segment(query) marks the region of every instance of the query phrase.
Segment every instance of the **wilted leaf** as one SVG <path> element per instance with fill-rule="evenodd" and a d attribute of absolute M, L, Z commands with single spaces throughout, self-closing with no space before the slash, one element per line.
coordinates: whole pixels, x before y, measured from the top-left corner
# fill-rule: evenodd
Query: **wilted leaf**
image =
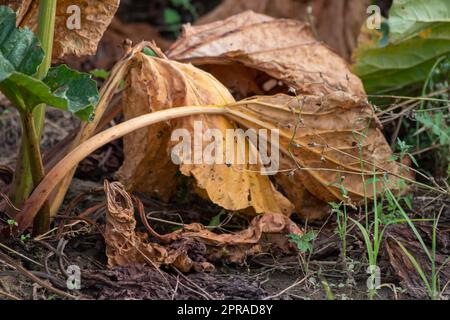
<path fill-rule="evenodd" d="M 366 182 L 373 177 L 375 171 L 378 176 L 386 174 L 393 188 L 396 188 L 397 177 L 400 172 L 398 164 L 390 160 L 392 152 L 382 133 L 377 126 L 378 122 L 371 107 L 364 98 L 356 97 L 343 92 L 337 92 L 324 96 L 300 96 L 294 97 L 282 94 L 271 96 L 260 96 L 243 100 L 238 105 L 229 107 L 232 118 L 243 127 L 280 129 L 280 170 L 276 177 L 276 182 L 281 186 L 287 196 L 295 205 L 297 213 L 310 219 L 321 218 L 326 214 L 327 210 L 320 210 L 320 201 L 327 202 L 338 200 L 358 202 L 365 196 L 369 197 L 373 194 L 372 186 L 368 185 L 364 191 L 363 174 Z M 379 182 L 377 192 L 383 191 Z"/>
<path fill-rule="evenodd" d="M 199 25 L 225 19 L 233 15 L 241 13 L 248 10 L 251 10 L 257 13 L 266 14 L 275 18 L 282 18 L 297 19 L 306 22 L 311 23 L 318 34 L 318 38 L 335 50 L 343 57 L 349 61 L 351 57 L 353 50 L 356 47 L 357 39 L 361 25 L 367 16 L 366 11 L 371 2 L 370 0 L 341 0 L 337 1 L 321 0 L 308 1 L 288 0 L 279 0 L 275 1 L 269 0 L 223 0 L 220 5 L 211 12 L 200 18 L 195 24 Z M 308 13 L 308 7 L 312 9 Z"/>
<path fill-rule="evenodd" d="M 207 64 L 206 70 L 220 70 L 221 75 L 226 74 L 225 78 L 235 81 L 238 91 L 246 75 L 237 71 L 241 68 L 252 71 L 245 74 L 255 76 L 256 65 L 272 75 L 304 91 L 318 91 L 319 95 L 304 95 L 290 96 L 281 94 L 274 96 L 262 96 L 242 101 L 235 105 L 231 99 L 195 100 L 193 104 L 224 105 L 230 110 L 232 119 L 241 127 L 252 128 L 280 129 L 282 134 L 280 144 L 281 166 L 275 180 L 289 200 L 295 204 L 296 212 L 310 219 L 323 218 L 327 213 L 327 202 L 339 200 L 358 202 L 365 196 L 373 195 L 372 186 L 364 187 L 364 182 L 376 175 L 387 175 L 394 189 L 400 171 L 398 165 L 391 160 L 392 152 L 378 127 L 379 123 L 371 107 L 363 96 L 357 96 L 338 90 L 334 92 L 331 87 L 321 83 L 307 88 L 297 81 L 299 77 L 308 76 L 308 68 L 324 68 L 335 56 L 323 46 L 317 50 L 325 54 L 314 56 L 315 65 L 304 64 L 302 69 L 295 65 L 296 57 L 301 55 L 287 43 L 278 51 L 262 50 L 271 43 L 284 43 L 283 32 L 278 33 L 278 39 L 263 39 L 262 35 L 271 34 L 275 28 L 274 23 L 293 25 L 292 30 L 305 31 L 300 22 L 274 19 L 248 12 L 218 23 L 221 28 L 215 28 L 214 24 L 188 29 L 182 39 L 169 51 L 169 55 L 196 63 Z M 164 137 L 167 128 L 148 129 L 148 134 L 142 133 L 126 138 L 125 151 L 134 163 L 126 161 L 120 176 L 127 185 L 142 191 L 168 191 L 167 196 L 174 187 L 174 179 L 165 179 L 163 183 L 154 172 L 164 173 L 168 177 L 174 177 L 175 167 L 169 163 L 170 172 L 162 170 L 161 161 L 153 161 L 141 151 L 147 140 L 151 146 L 167 146 L 168 134 Z M 176 72 L 147 67 L 147 73 L 144 66 L 150 62 L 144 61 L 139 63 L 139 68 L 132 69 L 125 102 L 126 110 L 135 110 L 128 118 L 150 111 L 158 110 L 158 106 L 193 105 L 189 98 L 177 104 L 166 102 L 166 97 L 174 101 L 173 94 L 166 94 L 168 78 L 172 87 L 176 87 Z M 210 181 L 208 171 L 203 169 L 189 172 L 192 166 L 181 166 L 182 173 L 188 175 L 193 172 L 201 188 L 205 188 L 203 182 L 210 183 L 208 198 L 227 209 L 231 208 L 231 201 L 221 201 L 223 190 L 235 190 L 217 186 L 216 179 Z M 205 83 L 199 73 L 192 82 L 203 88 L 218 88 L 218 83 L 207 84 L 211 77 Z M 136 73 L 139 69 L 141 74 L 152 74 L 154 78 L 161 76 L 163 85 L 149 85 L 150 81 Z M 223 128 L 212 120 L 215 116 L 203 116 L 209 128 Z M 164 62 L 189 74 L 192 67 L 181 64 Z M 354 87 L 346 87 L 350 92 L 354 90 L 363 93 L 359 80 L 351 75 L 355 80 Z M 188 128 L 192 132 L 192 125 L 182 120 L 183 125 L 170 128 Z M 218 171 L 215 177 L 220 177 L 221 181 L 227 181 L 226 174 Z M 127 164 L 131 164 L 132 173 L 124 174 Z M 152 147 L 151 151 L 158 157 L 162 154 Z M 226 63 L 241 61 L 244 66 L 237 63 L 230 66 Z M 342 67 L 347 68 L 342 60 L 336 60 Z M 134 147 L 134 151 L 127 150 L 127 144 Z M 242 50 L 254 52 L 247 56 Z M 252 23 L 252 19 L 267 21 Z M 330 72 L 330 77 L 341 76 Z M 382 191 L 381 180 L 379 186 L 378 193 Z M 225 65 L 214 68 L 224 61 Z M 182 85 L 178 91 L 185 92 Z M 282 28 L 285 35 L 290 32 Z M 282 65 L 286 67 L 281 74 Z M 252 41 L 243 41 L 251 37 Z M 248 26 L 241 28 L 238 24 Z M 253 85 L 243 86 L 247 89 Z"/>
<path fill-rule="evenodd" d="M 450 21 L 448 17 L 450 13 L 450 2 L 415 0 L 396 0 L 392 5 L 390 17 L 387 21 L 390 27 L 389 42 L 386 46 L 381 46 L 379 40 L 381 36 L 377 30 L 370 31 L 366 29 L 356 52 L 356 62 L 353 68 L 354 72 L 362 79 L 366 90 L 370 93 L 375 93 L 386 90 L 396 90 L 414 84 L 422 84 L 427 78 L 431 69 L 438 58 L 450 53 Z"/>
<path fill-rule="evenodd" d="M 124 100 L 124 116 L 128 119 L 151 112 L 181 106 L 208 105 L 226 105 L 235 101 L 226 88 L 210 75 L 190 65 L 137 53 L 133 66 L 128 74 Z M 136 131 L 124 138 L 125 161 L 119 173 L 121 180 L 132 190 L 156 193 L 163 198 L 167 199 L 175 189 L 177 167 L 172 162 L 169 148 L 175 143 L 169 141 L 172 131 L 176 129 L 185 129 L 194 137 L 195 120 L 201 123 L 203 132 L 209 129 L 219 129 L 226 137 L 225 130 L 236 128 L 235 123 L 220 115 L 202 115 L 188 117 Z M 204 164 L 187 164 L 183 162 L 178 168 L 183 175 L 193 177 L 197 186 L 210 200 L 228 210 L 242 210 L 247 209 L 251 212 L 262 213 L 277 213 L 290 214 L 292 210 L 291 204 L 273 186 L 268 177 L 260 174 L 258 167 L 245 164 Z M 205 147 L 212 142 L 204 140 Z"/>
<path fill-rule="evenodd" d="M 120 0 L 58 0 L 57 5 L 55 27 L 55 39 L 53 56 L 58 59 L 68 55 L 81 56 L 95 54 L 97 45 L 112 19 L 119 5 Z M 0 5 L 7 5 L 18 11 L 18 18 L 21 27 L 29 27 L 32 31 L 37 32 L 39 1 L 37 0 L 20 1 L 10 0 L 0 0 Z"/>
<path fill-rule="evenodd" d="M 296 211 L 301 215 L 313 219 L 322 218 L 327 212 L 325 202 L 340 200 L 358 202 L 365 196 L 372 196 L 372 186 L 368 185 L 365 190 L 363 181 L 367 181 L 375 175 L 387 175 L 394 188 L 399 172 L 399 166 L 391 160 L 392 151 L 377 126 L 378 122 L 371 107 L 364 98 L 356 97 L 344 92 L 337 92 L 323 96 L 291 96 L 280 94 L 273 96 L 261 96 L 247 99 L 235 104 L 223 88 L 219 95 L 215 94 L 221 86 L 213 78 L 191 66 L 156 58 L 140 55 L 135 68 L 131 69 L 125 97 L 125 116 L 129 118 L 170 106 L 182 105 L 205 104 L 227 105 L 232 119 L 243 128 L 280 129 L 280 172 L 276 176 L 276 181 L 296 207 Z M 177 122 L 171 128 L 167 124 L 139 131 L 125 138 L 125 151 L 126 159 L 120 175 L 129 186 L 137 190 L 170 195 L 174 187 L 176 167 L 169 161 L 166 149 L 169 138 L 169 129 L 186 128 L 193 132 L 192 120 L 200 117 L 191 117 Z M 200 188 L 206 189 L 208 198 L 225 208 L 232 210 L 247 208 L 247 192 L 244 199 L 240 198 L 244 186 L 228 174 L 243 175 L 223 165 L 215 165 L 213 175 L 206 165 L 182 165 L 180 169 L 184 175 L 194 175 Z M 223 128 L 222 116 L 205 115 L 201 117 L 208 128 Z M 201 98 L 185 86 L 184 80 L 189 78 L 191 86 L 195 86 L 197 92 L 204 92 Z M 253 188 L 253 192 L 270 192 L 269 196 L 273 194 L 271 184 L 265 184 L 271 189 Z M 237 191 L 229 200 L 223 197 L 224 189 L 229 193 Z M 185 96 L 176 96 L 172 88 L 176 88 Z M 245 205 L 236 206 L 236 199 L 241 199 Z M 233 122 L 225 121 L 227 127 L 234 127 Z M 271 212 L 260 205 L 261 212 Z M 264 178 L 255 174 L 251 179 Z M 378 184 L 378 193 L 383 189 Z M 271 203 L 278 200 L 273 196 Z M 155 82 L 149 82 L 153 79 L 160 79 Z"/>
<path fill-rule="evenodd" d="M 172 233 L 161 236 L 151 230 L 151 234 L 165 244 L 163 245 L 147 242 L 147 235 L 135 233 L 136 221 L 134 217 L 134 208 L 132 199 L 121 184 L 117 182 L 110 183 L 105 180 L 105 191 L 107 199 L 107 221 L 105 233 L 106 251 L 109 267 L 133 265 L 139 263 L 149 263 L 156 266 L 165 265 L 173 265 L 185 273 L 193 269 L 199 271 L 210 270 L 215 267 L 208 261 L 223 260 L 235 263 L 243 263 L 248 255 L 260 253 L 263 249 L 262 234 L 271 235 L 275 237 L 287 234 L 295 234 L 301 236 L 303 232 L 288 217 L 278 214 L 256 216 L 247 229 L 231 234 L 216 234 L 208 230 L 201 224 L 190 224 Z M 277 248 L 286 252 L 293 249 L 284 235 L 284 241 L 274 238 Z"/>
<path fill-rule="evenodd" d="M 260 88 L 261 93 L 272 94 L 278 92 L 287 92 L 287 87 L 292 87 L 300 93 L 313 94 L 325 94 L 337 91 L 343 91 L 356 95 L 364 95 L 362 84 L 358 78 L 352 74 L 344 60 L 315 38 L 310 28 L 306 23 L 294 20 L 278 19 L 248 11 L 223 20 L 200 26 L 185 26 L 182 37 L 170 48 L 167 54 L 169 58 L 202 66 L 234 91 L 241 92 L 240 87 L 245 82 L 244 88 L 250 88 L 249 94 L 254 94 L 259 92 L 252 92 L 251 88 Z M 229 82 L 234 80 L 235 84 Z"/>

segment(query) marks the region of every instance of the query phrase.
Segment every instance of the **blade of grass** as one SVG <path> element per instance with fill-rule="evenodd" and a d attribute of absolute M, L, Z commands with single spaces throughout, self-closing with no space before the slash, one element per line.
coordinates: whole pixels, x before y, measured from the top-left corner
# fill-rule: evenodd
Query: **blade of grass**
<path fill-rule="evenodd" d="M 412 230 L 414 234 L 420 243 L 424 250 L 431 262 L 432 261 L 433 261 L 432 257 L 427 247 L 414 224 L 411 220 L 410 218 L 403 209 L 392 192 L 388 187 L 386 190 L 387 191 L 387 195 L 389 195 L 394 203 L 395 203 L 401 214 L 404 218 Z"/>
<path fill-rule="evenodd" d="M 432 290 L 427 278 L 422 268 L 418 262 L 415 258 L 403 245 L 403 244 L 396 239 L 394 239 L 405 254 L 413 265 L 418 273 L 423 282 L 430 294 L 432 293 Z"/>
<path fill-rule="evenodd" d="M 369 234 L 365 227 L 360 223 L 356 220 L 352 218 L 349 218 L 359 229 L 361 232 L 363 236 L 368 254 L 369 264 L 371 265 L 375 265 L 375 263 L 373 253 L 374 253 L 373 248 Z"/>

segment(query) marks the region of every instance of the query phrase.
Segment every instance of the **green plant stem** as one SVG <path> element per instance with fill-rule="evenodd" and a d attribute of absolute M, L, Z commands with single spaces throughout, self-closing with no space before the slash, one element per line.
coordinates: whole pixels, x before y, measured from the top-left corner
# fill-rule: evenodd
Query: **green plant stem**
<path fill-rule="evenodd" d="M 29 169 L 30 165 L 28 151 L 25 147 L 24 138 L 22 138 L 21 146 L 16 163 L 14 172 L 14 176 L 12 186 L 12 192 L 10 196 L 11 201 L 17 208 L 21 208 L 27 199 L 29 192 L 30 187 L 33 183 L 31 173 Z"/>
<path fill-rule="evenodd" d="M 433 225 L 432 246 L 431 277 L 431 286 L 432 292 L 431 297 L 434 301 L 439 299 L 438 284 L 438 275 L 440 270 L 437 270 L 436 259 L 436 253 L 437 247 L 436 249 L 437 241 L 437 233 L 439 221 L 444 208 L 443 206 L 436 218 L 436 214 L 434 217 Z M 446 264 L 446 260 L 442 263 L 442 267 Z"/>
<path fill-rule="evenodd" d="M 38 36 L 45 54 L 44 59 L 38 70 L 37 77 L 43 79 L 46 75 L 51 65 L 53 48 L 55 21 L 57 0 L 40 0 L 39 13 Z M 43 127 L 45 111 L 45 104 L 41 104 L 35 108 L 34 115 L 33 115 L 36 127 L 36 131 L 40 140 L 40 135 Z"/>
<path fill-rule="evenodd" d="M 344 206 L 343 209 L 344 216 L 343 217 L 343 223 L 342 242 L 342 257 L 345 268 L 347 268 L 347 255 L 346 250 L 347 244 L 346 240 L 347 232 L 347 224 L 348 222 L 347 207 L 345 203 L 342 205 Z"/>
<path fill-rule="evenodd" d="M 26 149 L 28 153 L 32 176 L 35 185 L 39 184 L 45 175 L 44 168 L 42 161 L 40 150 L 38 137 L 37 137 L 35 125 L 33 117 L 31 113 L 26 112 L 21 113 L 23 133 L 23 139 Z"/>
<path fill-rule="evenodd" d="M 436 250 L 437 230 L 439 218 L 436 219 L 436 216 L 434 216 L 433 226 L 432 243 L 432 248 L 431 252 L 432 256 L 431 267 L 431 287 L 432 291 L 431 294 L 431 298 L 434 300 L 438 300 L 437 278 L 436 267 Z"/>
<path fill-rule="evenodd" d="M 36 131 L 35 122 L 32 113 L 26 112 L 27 111 L 21 113 L 23 135 L 24 149 L 28 151 L 29 160 L 34 186 L 36 186 L 42 181 L 45 176 L 45 171 L 40 150 L 40 143 Z M 46 232 L 49 230 L 50 222 L 50 214 L 48 202 L 46 202 L 35 218 L 33 232 L 38 235 Z"/>
<path fill-rule="evenodd" d="M 38 36 L 45 54 L 44 62 L 39 67 L 36 77 L 41 78 L 45 77 L 51 65 L 56 9 L 57 0 L 41 0 L 39 6 Z M 15 206 L 20 208 L 28 197 L 31 192 L 33 184 L 31 165 L 29 158 L 30 154 L 26 148 L 26 144 L 23 138 L 22 143 L 17 162 L 15 172 L 11 198 Z M 45 112 L 45 105 L 40 105 L 35 108 L 33 115 L 35 130 L 38 142 L 40 141 L 44 120 Z"/>

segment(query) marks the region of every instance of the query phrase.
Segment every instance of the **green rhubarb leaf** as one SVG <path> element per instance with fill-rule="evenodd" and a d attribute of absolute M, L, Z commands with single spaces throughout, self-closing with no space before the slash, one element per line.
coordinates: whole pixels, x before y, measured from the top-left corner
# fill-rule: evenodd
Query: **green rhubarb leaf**
<path fill-rule="evenodd" d="M 8 7 L 4 6 L 0 6 L 0 81 L 2 81 L 10 76 L 14 72 L 19 72 L 31 76 L 35 75 L 44 57 L 44 52 L 40 45 L 38 40 L 32 32 L 32 30 L 16 28 L 16 14 Z"/>
<path fill-rule="evenodd" d="M 377 93 L 385 91 L 401 89 L 407 86 L 416 84 L 420 87 L 427 78 L 437 59 L 450 53 L 450 1 L 408 0 L 394 0 L 387 23 L 389 24 L 389 40 L 388 44 L 379 45 L 380 33 L 375 30 L 371 31 L 372 41 L 360 43 L 355 55 L 356 62 L 352 70 L 362 79 L 367 93 Z"/>
<path fill-rule="evenodd" d="M 391 37 L 391 42 L 397 42 L 408 38 L 428 28 L 433 28 L 442 23 L 450 23 L 450 1 L 411 0 L 395 0 L 389 13 L 389 25 L 392 30 Z"/>
<path fill-rule="evenodd" d="M 93 113 L 94 107 L 98 101 L 98 92 L 96 83 L 89 74 L 81 73 L 70 69 L 64 65 L 50 69 L 46 77 L 41 80 L 34 77 L 43 60 L 44 54 L 37 38 L 30 30 L 17 28 L 15 24 L 15 13 L 7 7 L 0 5 L 0 90 L 21 112 L 30 112 L 40 104 L 46 104 L 63 110 L 70 111 L 83 120 L 89 120 Z"/>
<path fill-rule="evenodd" d="M 0 82 L 0 90 L 19 110 L 31 112 L 33 108 L 42 103 L 44 103 L 59 108 L 64 108 L 66 101 L 62 98 L 53 95 L 49 87 L 40 80 L 37 79 L 22 73 L 12 72 L 8 78 Z"/>
<path fill-rule="evenodd" d="M 66 101 L 65 106 L 54 106 L 73 113 L 83 120 L 90 120 L 93 114 L 94 108 L 98 101 L 99 96 L 96 82 L 91 79 L 91 75 L 78 72 L 69 68 L 65 65 L 61 65 L 50 69 L 46 77 L 43 81 L 50 89 L 54 97 L 55 96 Z"/>
<path fill-rule="evenodd" d="M 38 105 L 44 103 L 59 109 L 71 112 L 84 121 L 89 121 L 94 111 L 94 107 L 98 101 L 98 92 L 96 82 L 92 80 L 90 75 L 78 72 L 70 69 L 64 65 L 50 69 L 46 77 L 42 81 L 21 73 L 14 72 L 6 79 L 0 83 L 0 89 L 9 100 L 18 108 L 24 108 L 28 111 L 32 111 Z"/>

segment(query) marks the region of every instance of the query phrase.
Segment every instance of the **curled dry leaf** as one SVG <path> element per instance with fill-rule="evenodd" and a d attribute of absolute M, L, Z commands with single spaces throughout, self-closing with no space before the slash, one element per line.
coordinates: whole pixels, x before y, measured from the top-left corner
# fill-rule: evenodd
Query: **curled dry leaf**
<path fill-rule="evenodd" d="M 147 234 L 140 234 L 135 231 L 136 225 L 136 221 L 134 217 L 134 208 L 132 200 L 130 196 L 119 182 L 109 183 L 106 179 L 104 185 L 107 201 L 107 212 L 105 233 L 106 251 L 109 267 L 132 265 L 139 263 L 148 263 L 158 267 L 163 264 L 173 265 L 181 270 L 186 272 L 193 268 L 199 271 L 207 270 L 213 268 L 212 265 L 206 262 L 196 263 L 187 256 L 187 251 L 182 248 L 178 248 L 170 251 L 156 243 L 147 243 Z"/>
<path fill-rule="evenodd" d="M 294 203 L 299 214 L 310 219 L 321 218 L 328 212 L 323 208 L 326 202 L 340 200 L 358 202 L 366 196 L 371 197 L 373 193 L 373 183 L 366 183 L 375 175 L 378 179 L 376 192 L 381 192 L 384 174 L 389 182 L 389 187 L 396 188 L 396 182 L 401 173 L 399 165 L 391 160 L 392 152 L 382 133 L 377 126 L 378 122 L 369 103 L 365 99 L 349 95 L 344 92 L 337 92 L 323 96 L 291 96 L 280 94 L 273 96 L 260 96 L 247 99 L 236 105 L 228 106 L 231 116 L 239 125 L 249 128 L 280 129 L 280 170 L 275 179 L 290 200 Z"/>
<path fill-rule="evenodd" d="M 179 167 L 173 164 L 169 148 L 173 145 L 170 134 L 176 129 L 186 130 L 195 138 L 194 126 L 201 124 L 202 133 L 209 129 L 216 129 L 222 131 L 224 139 L 223 145 L 227 145 L 225 130 L 237 128 L 234 123 L 222 115 L 200 115 L 178 119 L 167 123 L 163 123 L 136 131 L 124 138 L 125 161 L 118 175 L 123 183 L 131 190 L 154 193 L 167 200 L 176 188 L 176 174 L 178 169 L 183 175 L 193 177 L 198 188 L 213 202 L 228 210 L 245 210 L 257 213 L 277 213 L 290 214 L 293 208 L 290 202 L 275 189 L 268 177 L 260 174 L 258 167 L 247 164 L 238 164 L 234 160 L 232 165 L 222 164 L 209 164 L 192 161 L 193 164 L 182 163 Z M 189 64 L 180 63 L 166 59 L 152 57 L 142 54 L 137 54 L 127 76 L 123 110 L 125 120 L 156 111 L 181 106 L 227 105 L 235 102 L 228 90 L 211 75 Z M 205 141 L 202 147 L 206 148 L 211 142 L 202 137 Z M 237 142 L 233 140 L 232 144 L 236 146 Z"/>
<path fill-rule="evenodd" d="M 109 266 L 123 265 L 130 261 L 142 261 L 146 258 L 138 252 L 142 250 L 148 251 L 149 258 L 156 261 L 155 257 L 159 252 L 146 247 L 144 243 L 144 239 L 135 233 L 136 222 L 134 218 L 134 209 L 131 197 L 117 184 L 109 184 L 106 180 L 104 184 L 107 201 L 107 210 L 105 234 L 105 239 L 107 247 L 106 252 Z"/>
<path fill-rule="evenodd" d="M 59 0 L 57 3 L 55 27 L 55 33 L 53 58 L 62 58 L 69 55 L 81 56 L 95 54 L 98 43 L 111 21 L 118 8 L 120 0 Z M 12 0 L 0 0 L 0 5 L 8 5 L 18 12 L 18 19 L 21 27 L 28 27 L 35 32 L 37 31 L 39 5 L 39 1 L 35 0 L 18 1 Z"/>
<path fill-rule="evenodd" d="M 311 24 L 316 32 L 319 39 L 322 40 L 339 53 L 344 58 L 349 61 L 353 51 L 356 46 L 358 34 L 362 24 L 367 16 L 366 11 L 371 2 L 370 0 L 337 0 L 333 1 L 325 0 L 301 1 L 297 0 L 279 0 L 275 1 L 269 0 L 223 0 L 219 6 L 209 13 L 198 20 L 195 24 L 199 25 L 225 19 L 233 15 L 249 10 L 262 14 L 266 14 L 275 18 L 282 18 L 297 19 Z"/>
<path fill-rule="evenodd" d="M 230 88 L 245 97 L 251 94 L 272 94 L 278 92 L 286 92 L 287 86 L 296 89 L 299 93 L 312 94 L 326 94 L 336 91 L 342 91 L 357 95 L 364 95 L 364 90 L 361 82 L 349 69 L 345 61 L 321 42 L 315 38 L 308 24 L 297 20 L 277 19 L 250 11 L 242 13 L 223 20 L 200 26 L 185 26 L 182 37 L 166 52 L 169 58 L 202 66 Z M 259 92 L 254 89 L 259 87 Z"/>
<path fill-rule="evenodd" d="M 248 255 L 260 253 L 265 247 L 275 243 L 277 249 L 288 252 L 294 249 L 293 245 L 289 243 L 285 234 L 292 234 L 303 235 L 302 231 L 288 217 L 278 214 L 272 214 L 262 215 L 254 218 L 248 228 L 239 232 L 231 234 L 216 234 L 208 230 L 202 224 L 190 224 L 172 233 L 161 236 L 150 230 L 151 234 L 157 236 L 165 245 L 148 242 L 147 235 L 135 233 L 136 223 L 133 202 L 131 197 L 120 182 L 105 182 L 105 189 L 107 200 L 107 221 L 105 233 L 105 239 L 107 247 L 108 267 L 132 265 L 139 263 L 149 263 L 155 266 L 172 265 L 185 273 L 191 270 L 202 271 L 213 269 L 213 265 L 207 261 L 223 260 L 235 263 L 242 263 Z M 264 244 L 263 234 L 271 235 L 274 240 Z"/>

